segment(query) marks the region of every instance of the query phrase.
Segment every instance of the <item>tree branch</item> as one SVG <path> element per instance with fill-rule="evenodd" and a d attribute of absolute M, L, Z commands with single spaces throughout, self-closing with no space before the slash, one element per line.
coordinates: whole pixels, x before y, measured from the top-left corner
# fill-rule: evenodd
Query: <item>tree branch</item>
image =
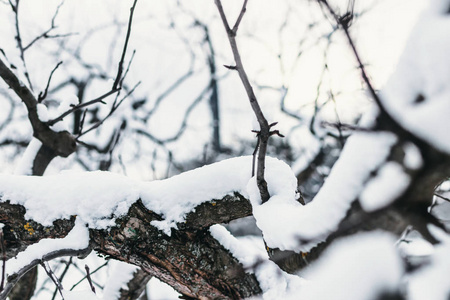
<path fill-rule="evenodd" d="M 76 148 L 75 138 L 69 133 L 67 131 L 57 132 L 52 131 L 49 127 L 40 120 L 37 111 L 37 104 L 38 102 L 31 91 L 22 83 L 4 63 L 0 58 L 0 76 L 16 94 L 24 103 L 28 112 L 28 118 L 33 129 L 33 134 L 37 139 L 41 141 L 43 145 L 53 150 L 55 154 L 64 157 L 66 157 L 74 152 Z"/>
<path fill-rule="evenodd" d="M 268 140 L 270 136 L 270 127 L 260 107 L 243 65 L 238 48 L 236 40 L 236 34 L 244 14 L 246 10 L 247 0 L 244 1 L 243 5 L 238 18 L 232 30 L 230 27 L 222 5 L 221 0 L 214 0 L 217 7 L 228 36 L 229 41 L 236 65 L 233 69 L 237 71 L 242 82 L 250 102 L 250 104 L 256 117 L 260 127 L 259 132 L 259 144 L 258 161 L 256 175 L 257 186 L 259 188 L 261 199 L 263 203 L 269 200 L 270 196 L 267 187 L 267 183 L 264 177 L 265 163 L 265 156 L 266 156 Z"/>
<path fill-rule="evenodd" d="M 118 66 L 118 72 L 112 88 L 112 90 L 120 89 L 121 88 L 121 84 L 120 83 L 122 78 L 123 66 L 125 58 L 127 48 L 131 32 L 131 29 L 134 11 L 135 7 L 137 3 L 137 0 L 133 0 L 135 1 L 130 9 L 130 13 L 127 31 L 126 37 L 122 53 L 121 59 Z"/>
<path fill-rule="evenodd" d="M 245 272 L 241 264 L 210 235 L 208 229 L 210 225 L 225 222 L 246 216 L 251 214 L 251 206 L 248 201 L 239 194 L 231 196 L 226 196 L 222 199 L 203 203 L 186 216 L 186 223 L 178 224 L 179 230 L 173 230 L 170 237 L 164 234 L 149 223 L 155 220 L 162 220 L 161 216 L 145 208 L 143 204 L 139 201 L 132 205 L 127 215 L 123 216 L 116 220 L 116 225 L 108 230 L 90 229 L 90 248 L 109 257 L 137 265 L 147 272 L 150 276 L 154 276 L 167 283 L 184 295 L 193 298 L 209 298 L 234 299 L 250 297 L 261 292 L 259 285 L 254 276 Z M 25 210 L 22 206 L 5 203 L 0 203 L 0 222 L 5 223 L 5 229 L 8 233 L 5 237 L 7 256 L 11 257 L 24 250 L 29 243 L 34 243 L 44 238 L 67 235 L 73 226 L 74 220 L 57 220 L 52 227 L 44 227 L 33 221 L 24 219 Z M 46 255 L 40 260 L 33 261 L 29 266 L 25 266 L 16 276 L 8 277 L 7 288 L 15 283 L 19 277 L 33 266 L 56 257 L 79 255 L 80 251 L 67 249 Z M 32 237 L 26 229 L 27 222 L 34 230 Z M 81 251 L 84 255 L 89 249 Z"/>

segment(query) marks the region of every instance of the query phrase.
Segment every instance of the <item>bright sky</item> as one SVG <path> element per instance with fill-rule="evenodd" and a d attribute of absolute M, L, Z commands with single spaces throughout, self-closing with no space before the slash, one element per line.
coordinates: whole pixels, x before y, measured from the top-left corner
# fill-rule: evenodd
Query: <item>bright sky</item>
<path fill-rule="evenodd" d="M 130 49 L 136 49 L 137 53 L 129 76 L 130 82 L 143 82 L 135 94 L 153 98 L 189 68 L 189 51 L 180 40 L 180 35 L 190 43 L 199 60 L 194 65 L 199 74 L 161 106 L 161 110 L 149 123 L 155 135 L 160 137 L 171 135 L 176 131 L 173 125 L 180 121 L 187 107 L 209 80 L 207 69 L 203 60 L 204 49 L 195 44 L 202 40 L 202 32 L 192 30 L 192 15 L 202 21 L 210 24 L 211 37 L 216 48 L 218 71 L 219 76 L 228 75 L 220 84 L 221 91 L 222 135 L 225 144 L 231 144 L 250 137 L 253 115 L 238 76 L 219 66 L 232 63 L 231 51 L 213 1 L 193 0 L 184 6 L 184 12 L 176 8 L 176 1 L 140 1 L 137 6 L 130 45 Z M 286 102 L 288 109 L 306 114 L 311 111 L 323 65 L 325 40 L 315 46 L 316 38 L 330 32 L 331 28 L 328 22 L 323 22 L 323 15 L 315 1 L 304 1 L 288 0 L 282 3 L 270 0 L 249 1 L 249 7 L 240 28 L 238 40 L 244 64 L 251 80 L 258 84 L 279 87 L 284 84 L 290 87 Z M 380 88 L 392 72 L 415 20 L 427 0 L 356 0 L 356 12 L 372 7 L 352 28 L 352 33 L 376 87 Z M 80 33 L 67 39 L 68 44 L 82 47 L 80 53 L 85 60 L 107 66 L 113 75 L 116 67 L 115 61 L 120 53 L 131 1 L 115 1 L 66 0 L 55 23 L 59 26 L 57 32 L 75 32 Z M 337 34 L 327 55 L 329 74 L 325 76 L 321 101 L 326 100 L 329 86 L 342 94 L 337 96 L 339 115 L 342 121 L 351 121 L 357 112 L 363 111 L 367 103 L 360 91 L 361 85 L 359 73 L 355 68 L 355 61 L 346 42 L 342 41 L 342 34 Z M 60 2 L 56 0 L 46 0 L 45 5 L 35 0 L 21 0 L 21 23 L 22 37 L 26 42 L 46 30 L 56 7 Z M 28 66 L 38 87 L 45 86 L 48 75 L 58 58 L 67 62 L 69 55 L 42 41 L 27 51 Z M 205 102 L 194 111 L 190 121 L 193 131 L 187 135 L 183 146 L 176 149 L 179 159 L 188 158 L 193 151 L 201 152 L 202 143 L 188 143 L 194 133 L 197 140 L 204 141 L 209 140 L 209 133 L 202 135 L 199 129 L 209 126 L 208 108 Z M 278 127 L 282 132 L 286 132 L 297 123 L 278 112 L 280 93 L 266 90 L 256 90 L 269 121 L 280 121 Z M 13 21 L 9 6 L 4 2 L 0 2 L 0 38 L 7 42 L 1 46 L 20 68 L 14 37 Z M 239 11 L 241 0 L 223 1 L 231 23 Z M 63 77 L 70 73 L 80 75 L 86 72 L 65 62 L 60 73 Z M 88 96 L 93 98 L 104 91 L 106 87 L 96 83 Z M 83 38 L 86 32 L 95 28 L 105 28 L 87 39 Z M 119 33 L 110 21 L 114 18 L 123 25 Z M 303 52 L 295 64 L 300 43 L 305 37 Z M 334 107 L 330 104 L 325 110 L 327 116 L 334 117 Z M 346 1 L 329 1 L 344 9 L 348 6 Z M 177 26 L 177 31 L 167 30 L 172 18 Z M 110 46 L 117 44 L 114 59 L 110 58 Z M 310 31 L 307 24 L 322 22 Z M 286 19 L 287 25 L 280 35 L 280 29 Z M 282 66 L 277 58 L 278 53 L 282 55 Z M 55 52 L 54 58 L 45 54 Z M 94 135 L 96 141 L 102 138 Z"/>

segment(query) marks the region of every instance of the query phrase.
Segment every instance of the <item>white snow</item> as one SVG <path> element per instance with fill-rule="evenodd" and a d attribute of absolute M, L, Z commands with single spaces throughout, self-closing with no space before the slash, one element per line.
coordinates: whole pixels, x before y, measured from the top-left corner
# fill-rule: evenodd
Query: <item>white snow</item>
<path fill-rule="evenodd" d="M 43 122 L 47 122 L 49 119 L 49 113 L 47 108 L 44 104 L 40 103 L 36 105 L 37 111 L 37 112 L 39 120 Z"/>
<path fill-rule="evenodd" d="M 268 157 L 266 161 L 266 171 L 265 176 L 271 197 L 269 201 L 261 205 L 260 197 L 255 178 L 250 179 L 252 156 L 229 159 L 175 176 L 165 180 L 146 182 L 134 181 L 126 177 L 106 172 L 62 172 L 57 175 L 41 177 L 19 176 L 0 176 L 0 193 L 4 201 L 8 200 L 26 207 L 26 217 L 46 225 L 51 225 L 54 220 L 75 215 L 92 228 L 105 228 L 114 225 L 115 217 L 126 214 L 129 208 L 136 200 L 141 199 L 147 208 L 163 216 L 164 220 L 151 223 L 170 236 L 171 228 L 176 228 L 176 223 L 183 222 L 186 214 L 194 210 L 196 206 L 204 202 L 222 198 L 229 193 L 238 192 L 249 198 L 253 206 L 253 213 L 269 247 L 298 251 L 306 251 L 324 238 L 337 227 L 351 205 L 362 190 L 371 172 L 384 162 L 396 140 L 394 135 L 387 133 L 358 133 L 350 137 L 341 156 L 321 190 L 310 204 L 303 206 L 296 201 L 297 181 L 289 166 L 280 160 Z"/>
<path fill-rule="evenodd" d="M 63 290 L 64 300 L 81 300 L 79 299 L 88 300 L 99 300 L 101 299 L 95 295 L 91 290 L 75 291 L 71 291 Z M 111 298 L 109 299 L 113 299 L 115 298 Z"/>
<path fill-rule="evenodd" d="M 155 212 L 163 215 L 165 220 L 152 222 L 152 224 L 170 235 L 170 229 L 176 227 L 176 223 L 184 221 L 184 216 L 195 207 L 203 202 L 221 198 L 226 195 L 235 192 L 241 192 L 245 196 L 245 187 L 251 176 L 251 156 L 230 159 L 189 171 L 165 180 L 148 182 L 142 186 L 141 198 L 146 207 Z M 278 161 L 277 159 L 267 159 L 269 169 L 272 161 Z"/>
<path fill-rule="evenodd" d="M 19 162 L 14 171 L 15 176 L 16 175 L 32 175 L 32 169 L 34 161 L 39 150 L 42 144 L 39 140 L 33 137 L 28 145 Z"/>
<path fill-rule="evenodd" d="M 58 117 L 64 113 L 72 108 L 72 106 L 79 104 L 79 100 L 77 96 L 73 94 L 69 95 L 68 96 L 68 97 L 62 100 L 56 111 L 56 114 L 51 117 L 54 118 Z M 68 126 L 67 121 L 64 119 L 60 121 L 51 126 L 52 130 L 59 132 L 60 131 L 68 130 Z"/>
<path fill-rule="evenodd" d="M 409 238 L 408 237 L 407 242 L 399 242 L 398 245 L 399 252 L 404 256 L 408 256 L 421 257 L 432 255 L 434 252 L 434 246 L 422 238 L 418 237 L 412 237 L 414 238 Z"/>
<path fill-rule="evenodd" d="M 66 171 L 56 175 L 40 177 L 36 176 L 18 176 L 0 175 L 0 193 L 2 197 L 2 201 L 11 200 L 11 203 L 24 205 L 27 209 L 25 217 L 36 221 L 46 226 L 51 225 L 54 220 L 63 218 L 67 219 L 74 215 L 92 228 L 105 228 L 115 224 L 113 216 L 118 216 L 127 213 L 129 206 L 139 198 L 138 183 L 122 176 L 107 172 L 82 172 Z"/>
<path fill-rule="evenodd" d="M 268 246 L 285 250 L 302 251 L 306 252 L 336 229 L 339 223 L 345 216 L 352 203 L 358 196 L 362 190 L 372 171 L 376 170 L 387 158 L 391 147 L 396 141 L 396 137 L 389 133 L 377 132 L 379 133 L 356 133 L 349 138 L 340 157 L 323 186 L 312 202 L 304 206 L 290 199 L 288 195 L 278 196 L 274 194 L 270 200 L 263 205 L 259 205 L 259 194 L 254 183 L 249 192 L 253 207 L 253 213 L 257 221 L 257 225 L 263 232 L 264 238 Z"/>
<path fill-rule="evenodd" d="M 302 276 L 309 280 L 302 290 L 298 292 L 298 299 L 311 300 L 371 300 L 383 292 L 394 292 L 400 284 L 403 271 L 402 261 L 395 248 L 396 239 L 393 235 L 383 232 L 371 232 L 344 238 L 337 241 L 321 256 L 320 260 L 313 264 Z M 426 297 L 420 299 L 430 299 Z"/>
<path fill-rule="evenodd" d="M 152 277 L 147 285 L 147 293 L 148 299 L 155 300 L 179 300 L 181 295 L 177 292 L 170 286 L 163 282 L 162 282 L 155 277 Z"/>
<path fill-rule="evenodd" d="M 62 218 L 69 218 L 74 215 L 93 228 L 106 228 L 113 225 L 116 217 L 127 213 L 130 206 L 140 198 L 147 208 L 164 216 L 165 220 L 152 223 L 169 235 L 171 228 L 175 228 L 177 222 L 183 222 L 187 213 L 193 211 L 195 207 L 203 202 L 222 198 L 226 195 L 235 192 L 248 196 L 246 189 L 251 176 L 251 168 L 252 156 L 230 159 L 181 174 L 165 180 L 146 182 L 134 181 L 126 177 L 108 172 L 83 172 L 65 171 L 55 175 L 41 177 L 0 175 L 0 192 L 3 201 L 11 200 L 11 203 L 24 205 L 27 210 L 25 217 L 36 221 L 44 225 L 51 225 L 54 220 Z M 296 179 L 290 169 L 285 163 L 273 158 L 268 157 L 266 161 L 266 177 L 271 195 L 282 202 L 297 205 L 295 200 L 296 192 Z M 259 191 L 252 201 L 258 203 Z"/>
<path fill-rule="evenodd" d="M 247 185 L 251 177 L 252 156 L 247 156 L 229 159 L 193 170 L 165 180 L 149 182 L 142 187 L 141 197 L 143 202 L 147 208 L 163 215 L 165 219 L 161 221 L 153 221 L 152 224 L 170 235 L 170 228 L 176 228 L 176 222 L 183 222 L 185 215 L 194 209 L 197 205 L 212 199 L 220 199 L 226 195 L 234 192 L 238 192 L 247 197 Z M 266 157 L 266 178 L 270 194 L 281 198 L 286 196 L 285 200 L 295 206 L 296 179 L 288 165 L 277 159 Z M 252 191 L 253 194 L 259 199 L 259 192 Z"/>
<path fill-rule="evenodd" d="M 409 185 L 410 181 L 410 177 L 405 173 L 401 165 L 395 162 L 389 162 L 382 166 L 375 177 L 369 180 L 360 197 L 360 204 L 365 211 L 371 212 L 387 206 L 404 192 Z"/>
<path fill-rule="evenodd" d="M 448 7 L 448 3 L 440 0 L 433 0 L 434 4 L 430 4 L 429 9 L 424 12 L 413 30 L 404 52 L 394 73 L 388 81 L 381 94 L 381 98 L 386 109 L 400 124 L 443 152 L 450 153 L 450 140 L 447 135 L 450 128 L 450 108 L 448 101 L 450 94 L 450 70 L 446 63 L 450 49 L 450 18 L 444 12 Z M 415 103 L 419 94 L 425 97 L 423 102 Z"/>
<path fill-rule="evenodd" d="M 258 281 L 263 292 L 262 298 L 267 300 L 278 299 L 287 299 L 288 296 L 299 290 L 304 284 L 305 280 L 298 276 L 289 274 L 279 269 L 274 262 L 269 260 L 262 239 L 253 237 L 246 237 L 236 238 L 221 225 L 212 225 L 210 231 L 213 237 L 216 239 L 238 259 L 242 263 L 245 268 L 254 273 Z"/>
<path fill-rule="evenodd" d="M 410 168 L 408 169 L 416 170 L 422 167 L 423 163 L 423 159 L 419 149 L 418 148 L 418 147 L 411 143 L 406 143 L 403 148 L 405 153 L 404 162 L 405 167 Z"/>
<path fill-rule="evenodd" d="M 108 278 L 107 282 L 103 290 L 103 295 L 102 299 L 108 300 L 111 299 L 118 299 L 120 295 L 120 289 L 128 289 L 127 284 L 133 277 L 133 275 L 139 268 L 133 265 L 125 263 L 120 261 L 113 260 L 111 261 L 112 267 L 112 271 Z"/>
<path fill-rule="evenodd" d="M 23 267 L 36 259 L 41 259 L 44 255 L 54 251 L 65 249 L 83 250 L 87 248 L 89 244 L 89 233 L 87 228 L 81 220 L 77 218 L 74 226 L 67 236 L 61 239 L 56 239 L 52 238 L 48 239 L 43 239 L 36 243 L 28 247 L 25 251 L 21 252 L 14 258 L 9 259 L 6 264 L 6 274 L 12 275 L 17 272 Z"/>
<path fill-rule="evenodd" d="M 408 287 L 408 300 L 420 300 L 424 299 L 435 300 L 447 300 L 450 292 L 450 283 L 448 279 L 448 271 L 450 268 L 450 259 L 449 255 L 450 247 L 450 238 L 446 233 L 440 232 L 440 239 L 441 243 L 436 246 L 434 253 L 430 256 L 431 262 L 410 276 Z M 432 231 L 430 227 L 430 232 L 442 231 L 435 227 Z"/>

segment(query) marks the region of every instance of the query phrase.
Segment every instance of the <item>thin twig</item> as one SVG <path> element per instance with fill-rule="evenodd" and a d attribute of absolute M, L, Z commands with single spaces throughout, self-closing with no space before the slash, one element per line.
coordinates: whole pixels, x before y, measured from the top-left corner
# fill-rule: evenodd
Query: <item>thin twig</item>
<path fill-rule="evenodd" d="M 248 0 L 245 0 L 243 4 L 242 8 L 238 17 L 232 30 L 233 30 L 234 34 L 236 34 L 238 30 L 239 26 L 246 11 L 246 8 Z"/>
<path fill-rule="evenodd" d="M 40 35 L 34 38 L 28 45 L 24 47 L 23 51 L 25 52 L 28 49 L 35 43 L 41 39 L 44 38 L 51 38 L 66 37 L 71 35 L 73 34 L 65 34 L 50 36 L 49 33 L 53 30 L 57 28 L 55 24 L 55 21 L 61 7 L 64 3 L 64 0 L 62 0 L 58 6 L 57 7 L 51 21 L 51 25 L 49 29 L 44 32 Z"/>
<path fill-rule="evenodd" d="M 106 262 L 95 269 L 94 271 L 90 272 L 91 275 L 95 273 L 107 265 L 108 265 L 109 261 L 106 261 Z M 71 291 L 82 282 L 86 279 L 87 279 L 87 278 L 86 274 L 85 276 L 72 286 L 70 290 Z"/>
<path fill-rule="evenodd" d="M 260 107 L 242 63 L 236 40 L 236 35 L 241 21 L 246 10 L 247 0 L 245 0 L 242 7 L 238 19 L 231 30 L 222 5 L 221 0 L 214 0 L 217 7 L 224 26 L 228 36 L 229 41 L 236 65 L 233 69 L 236 69 L 243 84 L 251 105 L 253 111 L 256 117 L 260 127 L 259 132 L 259 137 L 260 141 L 259 144 L 258 161 L 256 175 L 256 179 L 262 202 L 263 203 L 269 200 L 270 196 L 267 186 L 267 183 L 264 177 L 265 164 L 265 160 L 267 149 L 268 140 L 270 136 L 270 127 Z"/>
<path fill-rule="evenodd" d="M 119 91 L 117 88 L 116 90 L 112 90 L 108 92 L 97 98 L 87 102 L 82 103 L 73 107 L 69 110 L 65 112 L 58 117 L 54 119 L 47 122 L 45 123 L 50 126 L 51 126 L 60 121 L 65 117 L 70 114 L 85 107 L 101 102 L 101 103 L 106 104 L 103 100 L 104 99 L 114 93 L 118 92 Z"/>
<path fill-rule="evenodd" d="M 92 282 L 91 276 L 90 274 L 88 265 L 86 263 L 85 268 L 86 272 L 86 276 L 90 286 L 93 293 L 96 294 L 95 288 Z"/>
<path fill-rule="evenodd" d="M 361 72 L 362 77 L 367 86 L 372 97 L 382 112 L 389 116 L 389 115 L 385 109 L 380 98 L 376 92 L 368 76 L 359 54 L 357 50 L 354 42 L 350 34 L 349 29 L 353 16 L 352 12 L 348 12 L 343 16 L 339 16 L 335 11 L 329 4 L 327 0 L 318 0 L 320 4 L 322 2 L 330 14 L 331 14 L 338 26 L 341 26 L 343 30 L 358 64 L 358 66 Z"/>
<path fill-rule="evenodd" d="M 20 29 L 19 26 L 19 8 L 20 0 L 16 0 L 16 4 L 14 5 L 10 0 L 10 4 L 15 15 L 15 19 L 16 37 L 17 45 L 19 49 L 20 55 L 21 60 L 24 68 L 24 74 L 27 81 L 31 90 L 33 90 L 33 89 L 30 77 L 28 71 L 27 67 L 24 52 L 25 54 L 25 50 L 23 46 Z"/>
<path fill-rule="evenodd" d="M 0 294 L 0 300 L 6 300 L 8 295 L 11 291 L 15 284 L 19 281 L 21 277 L 33 268 L 42 263 L 59 257 L 68 256 L 87 256 L 92 250 L 89 246 L 85 249 L 63 249 L 54 251 L 44 255 L 41 259 L 36 259 L 31 262 L 27 265 L 23 266 L 17 273 L 9 275 L 7 279 L 7 282 L 4 289 Z"/>
<path fill-rule="evenodd" d="M 435 196 L 439 198 L 448 202 L 450 202 L 450 199 L 441 195 L 440 195 L 436 193 L 434 193 L 434 197 Z"/>
<path fill-rule="evenodd" d="M 63 287 L 62 286 L 58 279 L 53 272 L 50 267 L 49 265 L 47 269 L 47 267 L 45 263 L 46 262 L 42 262 L 40 263 L 43 268 L 49 277 L 53 282 L 57 288 L 63 300 L 64 298 L 64 296 L 62 292 Z"/>
<path fill-rule="evenodd" d="M 62 281 L 67 273 L 71 264 L 72 264 L 72 258 L 71 256 L 68 262 L 67 262 L 65 267 L 61 275 L 58 279 L 61 284 L 62 284 Z M 54 300 L 56 297 L 58 290 L 58 288 L 55 288 L 53 295 L 51 300 Z"/>
<path fill-rule="evenodd" d="M 185 130 L 186 129 L 188 120 L 194 108 L 204 99 L 207 94 L 208 91 L 210 91 L 210 85 L 208 85 L 196 98 L 189 106 L 186 111 L 184 115 L 183 119 L 177 133 L 170 137 L 164 139 L 160 139 L 154 136 L 148 132 L 141 129 L 136 129 L 136 133 L 140 134 L 147 137 L 148 138 L 154 142 L 160 145 L 165 145 L 163 144 L 175 141 L 181 137 Z"/>
<path fill-rule="evenodd" d="M 140 84 L 142 82 L 138 82 L 119 102 L 114 104 L 111 109 L 109 113 L 101 120 L 97 122 L 92 126 L 88 129 L 86 131 L 80 132 L 76 139 L 78 142 L 80 137 L 97 128 L 112 115 L 123 102 L 123 101 L 129 97 Z"/>
<path fill-rule="evenodd" d="M 57 68 L 64 62 L 60 61 L 53 69 L 50 74 L 49 78 L 47 82 L 46 88 L 45 88 L 44 92 L 40 92 L 38 96 L 38 103 L 40 103 L 47 97 L 48 89 L 49 88 L 52 77 Z"/>
<path fill-rule="evenodd" d="M 256 176 L 255 175 L 256 161 L 256 154 L 257 154 L 260 143 L 260 138 L 258 134 L 257 135 L 257 142 L 253 153 L 252 154 L 252 177 Z"/>
<path fill-rule="evenodd" d="M 128 64 L 125 72 L 121 80 L 120 81 L 119 86 L 122 87 L 123 82 L 127 75 L 129 71 L 131 65 L 133 61 L 136 51 L 137 50 L 133 50 L 133 52 Z M 114 106 L 115 104 L 117 102 L 114 102 Z M 117 101 L 117 98 L 116 99 Z"/>
<path fill-rule="evenodd" d="M 123 70 L 123 66 L 125 58 L 127 48 L 131 32 L 132 23 L 134 11 L 135 7 L 137 3 L 137 0 L 133 0 L 135 1 L 130 9 L 130 13 L 127 32 L 125 41 L 122 53 L 121 59 L 118 66 L 118 72 L 112 88 L 114 90 L 118 88 L 120 89 L 121 83 L 121 79 Z"/>

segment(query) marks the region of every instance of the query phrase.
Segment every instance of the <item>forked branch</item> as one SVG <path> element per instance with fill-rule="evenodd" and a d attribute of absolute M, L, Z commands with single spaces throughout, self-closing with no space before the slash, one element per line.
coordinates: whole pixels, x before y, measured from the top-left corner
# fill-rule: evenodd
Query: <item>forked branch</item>
<path fill-rule="evenodd" d="M 242 82 L 250 102 L 250 104 L 259 124 L 260 128 L 257 135 L 258 139 L 257 149 L 258 149 L 257 165 L 256 176 L 257 184 L 261 197 L 263 203 L 269 200 L 270 196 L 267 187 L 267 183 L 264 178 L 265 160 L 267 149 L 268 140 L 270 136 L 270 127 L 260 107 L 242 63 L 242 62 L 236 40 L 236 35 L 243 17 L 245 13 L 248 0 L 245 0 L 238 17 L 233 27 L 230 27 L 222 5 L 221 0 L 214 0 L 228 36 L 229 41 L 236 65 L 234 66 L 224 66 L 237 71 Z"/>

